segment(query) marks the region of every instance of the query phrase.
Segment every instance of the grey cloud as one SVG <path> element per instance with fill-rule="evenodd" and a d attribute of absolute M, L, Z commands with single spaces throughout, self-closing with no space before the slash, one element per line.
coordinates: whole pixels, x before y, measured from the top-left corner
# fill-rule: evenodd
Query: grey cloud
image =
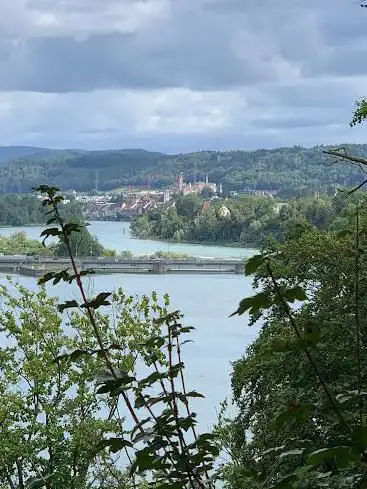
<path fill-rule="evenodd" d="M 145 9 L 142 19 L 135 10 L 128 23 L 117 23 L 106 14 L 99 25 L 96 20 L 107 4 L 124 19 L 120 6 L 129 4 L 130 0 L 74 0 L 69 2 L 42 0 L 29 0 L 30 11 L 22 10 L 23 0 L 0 0 L 0 90 L 12 92 L 7 111 L 0 105 L 0 122 L 5 131 L 6 143 L 24 142 L 40 145 L 106 147 L 138 146 L 171 152 L 210 148 L 255 147 L 294 144 L 334 143 L 364 137 L 360 127 L 352 131 L 348 126 L 355 99 L 363 95 L 367 72 L 363 62 L 367 51 L 367 11 L 360 9 L 353 0 L 263 0 L 141 0 Z M 2 29 L 1 17 L 8 5 L 12 24 Z M 34 12 L 47 12 L 41 26 Z M 60 25 L 52 31 L 52 12 Z M 74 19 L 87 19 L 78 25 Z M 23 92 L 34 92 L 29 99 Z M 68 26 L 67 19 L 73 19 L 73 25 Z M 177 93 L 186 87 L 188 92 Z M 21 106 L 26 99 L 26 109 Z"/>
<path fill-rule="evenodd" d="M 83 40 L 77 40 L 72 33 L 65 35 L 28 37 L 17 43 L 4 41 L 0 49 L 0 90 L 25 90 L 50 92 L 83 91 L 105 88 L 127 87 L 131 88 L 184 87 L 200 90 L 223 89 L 272 81 L 276 83 L 288 74 L 283 64 L 296 73 L 299 68 L 301 77 L 323 74 L 339 65 L 341 74 L 347 73 L 349 68 L 341 62 L 344 55 L 342 47 L 334 53 L 325 52 L 342 27 L 343 14 L 347 11 L 344 5 L 340 14 L 327 15 L 333 1 L 293 3 L 287 0 L 281 3 L 266 0 L 261 9 L 255 0 L 201 0 L 194 4 L 188 0 L 182 3 L 172 2 L 171 17 L 159 19 L 133 33 L 116 33 L 111 23 L 111 33 L 102 35 L 89 32 Z M 80 0 L 71 4 L 79 14 L 90 9 L 98 13 L 101 3 L 94 0 Z M 354 39 L 355 31 L 346 28 L 342 31 L 344 39 Z M 349 16 L 360 23 L 361 14 L 353 14 L 353 9 L 358 9 L 351 4 Z M 39 9 L 51 4 L 38 0 L 30 5 Z"/>

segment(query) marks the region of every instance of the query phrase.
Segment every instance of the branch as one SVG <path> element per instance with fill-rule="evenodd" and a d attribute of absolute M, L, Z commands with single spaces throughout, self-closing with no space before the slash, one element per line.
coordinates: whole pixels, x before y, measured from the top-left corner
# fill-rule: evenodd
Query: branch
<path fill-rule="evenodd" d="M 323 150 L 323 153 L 332 156 L 342 159 L 361 164 L 367 166 L 367 159 L 362 158 L 350 155 L 347 153 L 341 153 L 339 148 L 338 150 Z"/>
<path fill-rule="evenodd" d="M 19 459 L 16 460 L 17 471 L 18 473 L 19 489 L 24 489 L 24 481 L 23 474 L 22 461 Z"/>

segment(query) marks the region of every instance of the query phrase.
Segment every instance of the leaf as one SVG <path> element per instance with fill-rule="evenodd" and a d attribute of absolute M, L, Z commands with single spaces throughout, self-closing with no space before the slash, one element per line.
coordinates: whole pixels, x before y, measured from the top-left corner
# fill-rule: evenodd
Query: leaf
<path fill-rule="evenodd" d="M 282 289 L 281 292 L 282 297 L 288 302 L 300 301 L 304 301 L 307 300 L 307 296 L 303 288 L 299 286 L 296 286 L 290 289 Z"/>
<path fill-rule="evenodd" d="M 245 275 L 251 275 L 255 273 L 258 269 L 261 265 L 262 266 L 265 261 L 267 257 L 261 254 L 259 254 L 253 256 L 247 260 L 246 259 L 245 266 Z"/>
<path fill-rule="evenodd" d="M 156 469 L 162 466 L 162 459 L 157 458 L 156 456 L 151 453 L 152 447 L 146 447 L 136 453 L 136 459 L 130 470 L 131 476 L 135 472 L 142 473 L 148 470 Z"/>
<path fill-rule="evenodd" d="M 99 442 L 97 446 L 97 450 L 99 451 L 103 449 L 108 447 L 112 453 L 116 453 L 124 448 L 133 447 L 133 444 L 127 440 L 126 440 L 122 438 L 108 438 L 110 439 L 105 439 Z"/>
<path fill-rule="evenodd" d="M 153 372 L 153 373 L 138 382 L 139 389 L 147 386 L 152 386 L 157 380 L 161 380 L 167 377 L 166 376 L 164 373 L 158 372 Z"/>
<path fill-rule="evenodd" d="M 58 218 L 56 217 L 52 217 L 48 219 L 46 223 L 46 225 L 49 225 L 58 221 Z M 53 213 L 53 211 L 50 212 Z"/>
<path fill-rule="evenodd" d="M 87 350 L 83 349 L 79 349 L 75 350 L 71 353 L 69 353 L 57 356 L 52 363 L 56 363 L 63 360 L 67 360 L 73 362 L 77 360 L 82 356 L 86 355 L 90 355 L 91 352 Z"/>
<path fill-rule="evenodd" d="M 180 333 L 188 333 L 196 329 L 195 327 L 191 326 L 185 326 L 180 329 Z"/>
<path fill-rule="evenodd" d="M 43 276 L 39 278 L 38 283 L 40 285 L 42 285 L 53 279 L 55 274 L 53 272 L 49 272 L 43 275 Z"/>
<path fill-rule="evenodd" d="M 150 422 L 151 420 L 151 418 L 150 417 L 143 420 L 134 426 L 134 427 L 131 431 L 131 436 L 133 436 L 136 431 L 142 431 L 143 426 Z"/>
<path fill-rule="evenodd" d="M 36 191 L 37 192 L 42 193 L 50 195 L 53 195 L 60 190 L 58 187 L 45 185 L 41 185 L 32 189 Z"/>
<path fill-rule="evenodd" d="M 302 424 L 310 418 L 311 412 L 314 408 L 313 404 L 290 402 L 285 411 L 281 412 L 280 414 L 276 416 L 275 420 L 275 424 L 277 427 L 281 427 L 285 424 L 289 425 L 295 423 Z"/>
<path fill-rule="evenodd" d="M 280 460 L 281 459 L 294 456 L 299 456 L 304 454 L 305 448 L 297 448 L 281 453 L 279 456 Z"/>
<path fill-rule="evenodd" d="M 270 350 L 273 352 L 280 352 L 295 351 L 299 350 L 303 348 L 303 342 L 298 339 L 292 340 L 287 340 L 283 338 L 275 338 L 270 344 Z"/>
<path fill-rule="evenodd" d="M 351 391 L 347 391 L 337 395 L 336 400 L 341 404 L 345 403 L 351 400 L 356 401 L 360 398 L 358 397 L 363 397 L 367 396 L 367 391 L 363 391 L 359 392 L 358 390 L 355 390 Z"/>
<path fill-rule="evenodd" d="M 110 302 L 106 300 L 107 298 L 111 296 L 111 292 L 100 292 L 95 298 L 90 301 L 83 304 L 79 307 L 86 308 L 91 308 L 96 310 L 97 309 L 102 306 L 106 306 L 110 305 Z"/>
<path fill-rule="evenodd" d="M 320 326 L 315 322 L 309 321 L 304 325 L 303 338 L 304 340 L 308 342 L 313 344 L 317 344 L 320 340 L 321 336 L 321 331 Z"/>
<path fill-rule="evenodd" d="M 367 447 L 367 426 L 358 426 L 354 431 L 352 437 L 353 442 L 354 442 L 359 449 L 363 452 Z"/>
<path fill-rule="evenodd" d="M 116 396 L 120 394 L 124 390 L 126 386 L 130 384 L 137 379 L 134 377 L 129 375 L 125 372 L 119 369 L 115 369 L 115 373 L 116 377 L 112 375 L 112 373 L 108 372 L 98 375 L 96 381 L 96 385 L 101 387 L 97 390 L 97 394 L 103 394 L 108 393 L 112 396 Z"/>
<path fill-rule="evenodd" d="M 323 463 L 328 460 L 335 460 L 337 464 L 341 467 L 347 466 L 349 462 L 355 462 L 360 458 L 360 454 L 350 446 L 336 446 L 338 447 L 325 448 L 317 450 L 313 452 L 308 456 L 307 460 L 307 464 L 312 465 L 319 465 Z"/>
<path fill-rule="evenodd" d="M 52 476 L 53 475 L 49 474 L 43 477 L 32 477 L 27 480 L 25 485 L 26 489 L 38 489 L 42 488 L 46 486 L 47 482 Z"/>
<path fill-rule="evenodd" d="M 134 444 L 139 442 L 140 441 L 146 442 L 148 441 L 154 436 L 155 432 L 153 428 L 148 428 L 143 431 L 139 431 L 135 437 L 134 438 Z"/>
<path fill-rule="evenodd" d="M 65 310 L 71 308 L 77 308 L 78 306 L 78 304 L 76 300 L 72 300 L 70 301 L 66 301 L 66 302 L 61 304 L 57 307 L 60 313 L 61 313 Z"/>
<path fill-rule="evenodd" d="M 253 315 L 257 313 L 262 309 L 267 309 L 273 305 L 271 298 L 267 292 L 261 292 L 253 296 L 245 298 L 241 301 L 237 310 L 229 316 L 231 317 L 237 314 L 240 315 L 244 314 L 247 311 L 249 311 L 249 314 Z"/>
<path fill-rule="evenodd" d="M 272 489 L 293 489 L 296 482 L 298 482 L 298 478 L 295 474 L 291 474 L 284 477 L 278 482 L 272 486 Z"/>
<path fill-rule="evenodd" d="M 49 238 L 51 236 L 60 236 L 62 235 L 62 231 L 58 230 L 60 229 L 56 227 L 52 228 L 49 228 L 45 229 L 41 232 L 40 237 L 44 237 L 42 243 L 45 247 L 45 243 L 48 237 Z"/>
<path fill-rule="evenodd" d="M 206 397 L 202 394 L 196 391 L 189 391 L 191 392 L 187 392 L 186 397 L 197 398 L 204 398 Z"/>
<path fill-rule="evenodd" d="M 73 232 L 81 232 L 81 231 L 84 227 L 85 226 L 75 223 L 66 223 L 63 228 L 65 233 L 68 235 L 69 235 Z"/>

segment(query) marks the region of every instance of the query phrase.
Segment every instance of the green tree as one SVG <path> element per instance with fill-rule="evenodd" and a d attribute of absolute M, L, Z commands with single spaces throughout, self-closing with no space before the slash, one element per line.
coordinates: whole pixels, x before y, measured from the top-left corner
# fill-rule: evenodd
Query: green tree
<path fill-rule="evenodd" d="M 70 244 L 72 253 L 77 257 L 89 257 L 94 256 L 96 257 L 104 255 L 104 248 L 99 242 L 97 238 L 91 234 L 84 225 L 81 230 L 73 232 L 70 237 Z M 55 255 L 63 257 L 68 256 L 68 250 L 65 242 L 60 242 L 55 248 Z"/>
<path fill-rule="evenodd" d="M 0 435 L 0 482 L 8 489 L 27 487 L 32 480 L 45 481 L 48 488 L 53 489 L 64 487 L 79 489 L 88 488 L 93 472 L 97 475 L 100 467 L 114 464 L 110 457 L 95 458 L 92 445 L 99 442 L 106 430 L 116 431 L 118 424 L 113 420 L 102 419 L 98 414 L 101 409 L 109 409 L 103 399 L 97 398 L 90 383 L 91 376 L 100 369 L 100 362 L 90 359 L 82 364 L 71 365 L 55 359 L 69 348 L 76 349 L 85 347 L 78 334 L 74 338 L 64 332 L 56 300 L 48 298 L 43 290 L 33 293 L 21 286 L 15 286 L 15 294 L 1 286 L 1 294 L 4 305 L 0 312 L 1 334 L 7 339 L 1 350 L 0 401 L 1 430 Z M 75 316 L 70 325 L 76 334 L 84 333 L 85 327 Z"/>
<path fill-rule="evenodd" d="M 304 230 L 281 245 L 272 242 L 264 251 L 264 256 L 273 254 L 275 258 L 271 262 L 273 277 L 265 265 L 259 268 L 254 282 L 260 295 L 257 303 L 249 301 L 251 324 L 263 316 L 263 322 L 259 336 L 247 350 L 245 356 L 234 364 L 232 380 L 234 399 L 239 413 L 233 422 L 222 423 L 221 429 L 224 441 L 231 454 L 232 461 L 223 469 L 228 487 L 266 489 L 271 486 L 310 489 L 317 487 L 329 487 L 334 489 L 365 487 L 360 483 L 365 476 L 363 456 L 356 447 L 356 436 L 365 430 L 362 419 L 365 414 L 365 404 L 360 399 L 367 370 L 366 343 L 367 319 L 367 264 L 361 258 L 366 249 L 367 216 L 363 202 L 357 231 L 359 242 L 356 246 L 356 207 L 348 213 L 348 225 L 343 234 L 314 230 Z M 284 295 L 296 285 L 307 292 L 307 300 L 288 314 L 274 289 L 274 277 Z M 318 375 L 309 360 L 308 353 L 319 370 Z M 244 301 L 239 309 L 242 314 L 247 307 Z M 300 332 L 301 340 L 295 334 L 294 323 Z M 292 298 L 301 298 L 298 291 Z M 338 449 L 342 458 L 335 458 Z M 328 390 L 324 389 L 321 378 Z"/>
<path fill-rule="evenodd" d="M 192 193 L 184 196 L 180 196 L 176 201 L 175 204 L 177 211 L 178 215 L 191 219 L 193 219 L 198 213 L 203 203 L 202 199 L 195 193 Z"/>

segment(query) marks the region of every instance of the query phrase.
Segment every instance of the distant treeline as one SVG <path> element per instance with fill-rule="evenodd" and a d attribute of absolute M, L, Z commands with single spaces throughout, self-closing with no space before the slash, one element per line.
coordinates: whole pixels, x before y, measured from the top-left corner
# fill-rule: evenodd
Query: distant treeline
<path fill-rule="evenodd" d="M 58 186 L 63 189 L 74 189 L 78 191 L 88 191 L 93 189 L 106 190 L 126 186 L 145 186 L 149 185 L 153 188 L 161 188 L 174 184 L 178 174 L 182 171 L 187 181 L 203 180 L 207 174 L 210 181 L 218 184 L 222 183 L 224 193 L 250 188 L 256 190 L 279 190 L 279 196 L 283 198 L 313 195 L 316 190 L 332 195 L 336 186 L 351 186 L 360 182 L 361 172 L 359 168 L 335 162 L 321 151 L 325 148 L 319 146 L 309 149 L 298 147 L 251 151 L 229 151 L 225 152 L 207 151 L 176 155 L 170 155 L 140 150 L 126 150 L 82 152 L 66 150 L 54 151 L 43 151 L 33 155 L 24 156 L 0 166 L 0 193 L 25 192 L 42 182 Z M 351 145 L 347 147 L 354 155 L 365 155 L 367 146 L 363 145 Z"/>
<path fill-rule="evenodd" d="M 310 198 L 306 197 L 283 202 L 279 200 L 262 197 L 248 196 L 237 199 L 221 199 L 212 202 L 204 201 L 200 196 L 192 194 L 177 198 L 175 205 L 162 212 L 157 210 L 137 217 L 133 223 L 131 228 L 134 235 L 141 238 L 153 238 L 165 240 L 224 243 L 234 243 L 245 246 L 260 246 L 268 236 L 281 241 L 307 229 L 314 227 L 321 230 L 342 230 L 348 221 L 350 210 L 360 197 L 360 193 L 355 194 L 347 200 L 345 194 L 339 193 L 334 197 L 323 196 Z"/>
<path fill-rule="evenodd" d="M 31 194 L 10 194 L 6 195 L 0 195 L 0 226 L 14 226 L 35 225 L 37 224 L 42 225 L 46 223 L 47 217 L 45 214 L 45 208 L 42 206 L 41 201 Z M 75 200 L 73 200 L 68 203 L 60 206 L 60 209 L 66 218 L 82 218 L 82 212 L 80 204 Z"/>

